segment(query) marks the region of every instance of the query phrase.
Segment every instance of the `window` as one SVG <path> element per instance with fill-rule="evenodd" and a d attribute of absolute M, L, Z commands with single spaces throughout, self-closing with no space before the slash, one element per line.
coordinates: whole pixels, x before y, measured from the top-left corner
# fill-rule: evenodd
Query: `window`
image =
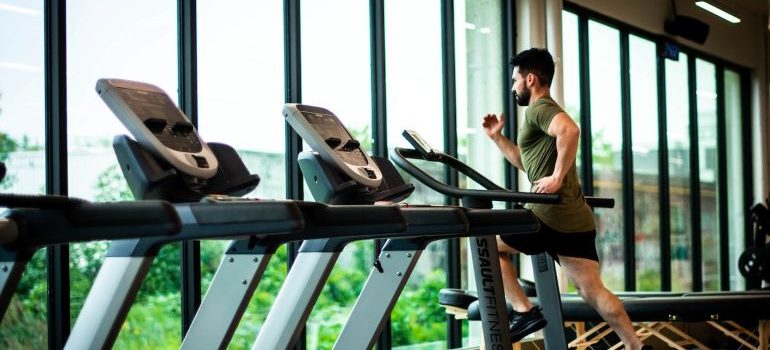
<path fill-rule="evenodd" d="M 100 78 L 120 78 L 151 83 L 161 87 L 176 101 L 177 81 L 177 12 L 175 2 L 137 1 L 92 1 L 72 1 L 67 3 L 67 32 L 68 154 L 70 195 L 96 201 L 126 200 L 133 198 L 124 181 L 111 146 L 112 138 L 118 134 L 127 134 L 126 130 L 95 92 L 96 81 Z M 180 330 L 179 253 L 178 245 L 168 245 L 161 250 L 140 290 L 137 301 L 131 309 L 115 344 L 115 348 L 141 348 L 179 345 L 181 338 Z M 108 242 L 70 245 L 71 293 L 71 314 L 74 321 L 77 316 L 109 246 Z"/>
<path fill-rule="evenodd" d="M 745 197 L 745 183 L 743 175 L 744 164 L 746 157 L 744 150 L 743 123 L 741 84 L 741 77 L 737 72 L 730 70 L 724 70 L 724 96 L 725 100 L 726 158 L 727 178 L 725 182 L 727 186 L 728 227 L 729 237 L 728 248 L 729 258 L 730 280 L 729 286 L 731 290 L 745 290 L 745 280 L 738 271 L 738 258 L 745 248 L 747 209 Z"/>
<path fill-rule="evenodd" d="M 198 116 L 198 129 L 205 141 L 227 143 L 235 148 L 251 172 L 260 175 L 259 187 L 247 197 L 270 198 L 285 198 L 284 120 L 281 114 L 284 98 L 283 11 L 282 2 L 231 1 L 226 5 L 216 1 L 207 0 L 197 2 Z M 273 256 L 230 343 L 231 347 L 250 348 L 285 278 L 286 272 L 286 247 L 281 247 Z M 214 240 L 201 242 L 201 258 L 202 292 L 205 293 L 228 245 L 229 241 Z"/>
<path fill-rule="evenodd" d="M 701 230 L 703 290 L 710 291 L 720 290 L 719 232 L 718 197 L 718 170 L 716 164 L 718 164 L 717 153 L 717 113 L 716 68 L 714 64 L 700 59 L 696 59 L 696 87 L 697 111 L 698 149 L 700 188 L 700 210 Z"/>
<path fill-rule="evenodd" d="M 580 74 L 579 32 L 578 15 L 567 11 L 562 11 L 562 55 L 561 66 L 563 70 L 564 107 L 565 112 L 580 126 L 581 121 L 581 97 Z M 579 146 L 576 157 L 576 165 L 578 177 L 582 174 L 581 169 L 581 161 L 582 147 Z M 556 69 L 560 69 L 558 63 Z"/>
<path fill-rule="evenodd" d="M 589 63 L 591 102 L 591 126 L 592 136 L 593 182 L 594 196 L 615 198 L 615 208 L 611 210 L 597 210 L 597 245 L 601 266 L 602 280 L 608 288 L 615 290 L 624 290 L 623 276 L 624 268 L 623 248 L 624 244 L 623 234 L 624 230 L 623 219 L 622 163 L 621 154 L 622 146 L 620 76 L 620 35 L 617 29 L 595 21 L 589 21 L 589 51 L 596 54 L 591 54 Z"/>
<path fill-rule="evenodd" d="M 0 193 L 11 193 L 39 194 L 45 192 L 45 185 L 44 82 L 44 34 L 43 1 L 6 1 L 0 12 L 0 81 L 0 159 L 7 167 L 7 176 L 0 184 Z M 0 327 L 0 348 L 8 349 L 47 348 L 46 297 L 47 284 L 46 273 L 46 252 L 41 248 L 27 265 Z"/>
<path fill-rule="evenodd" d="M 502 4 L 498 1 L 482 3 L 468 1 L 455 4 L 456 89 L 458 149 L 459 159 L 501 186 L 504 182 L 504 167 L 512 167 L 504 159 L 493 142 L 487 137 L 481 124 L 484 116 L 488 113 L 500 114 L 503 109 L 505 93 L 508 91 L 503 82 L 510 82 L 505 63 L 500 60 L 503 55 L 501 43 L 503 31 L 500 11 Z M 467 179 L 464 175 L 460 174 L 461 187 L 482 188 L 474 183 L 466 183 Z M 512 121 L 512 116 L 507 120 Z"/>
<path fill-rule="evenodd" d="M 444 149 L 443 126 L 441 52 L 441 10 L 439 0 L 421 1 L 394 0 L 385 2 L 385 10 L 387 122 L 388 147 L 410 147 L 401 135 L 405 128 L 419 132 L 434 148 Z M 392 344 L 394 348 L 417 344 L 444 347 L 446 340 L 446 317 L 443 310 L 435 301 L 438 291 L 445 286 L 446 242 L 440 241 L 431 244 L 426 248 L 421 257 L 391 314 L 392 330 Z M 444 197 L 408 176 L 404 176 L 406 181 L 415 185 L 416 191 L 405 201 L 417 204 L 444 204 Z M 444 179 L 444 168 L 436 163 L 416 162 L 416 164 L 439 180 Z"/>
<path fill-rule="evenodd" d="M 666 74 L 666 107 L 670 203 L 671 275 L 671 285 L 673 291 L 688 291 L 692 289 L 692 277 L 691 258 L 692 254 L 691 239 L 690 150 L 690 126 L 689 119 L 690 111 L 688 99 L 688 83 L 687 54 L 680 53 L 678 61 L 666 60 L 665 64 Z"/>
<path fill-rule="evenodd" d="M 629 40 L 631 115 L 634 192 L 634 223 L 636 258 L 636 282 L 637 290 L 646 291 L 656 291 L 661 289 L 660 268 L 660 223 L 659 214 L 660 210 L 659 171 L 659 152 L 657 84 L 657 60 L 655 42 L 630 34 Z"/>
<path fill-rule="evenodd" d="M 371 88 L 369 3 L 364 1 L 350 0 L 318 1 L 305 0 L 301 2 L 302 88 L 302 99 L 303 103 L 327 108 L 339 117 L 354 137 L 360 141 L 364 149 L 372 151 L 371 124 Z M 306 325 L 306 339 L 308 349 L 331 348 L 345 323 L 371 268 L 371 264 L 374 260 L 373 241 L 357 241 L 346 246 L 322 291 Z M 309 201 L 313 197 L 306 193 L 306 197 Z"/>

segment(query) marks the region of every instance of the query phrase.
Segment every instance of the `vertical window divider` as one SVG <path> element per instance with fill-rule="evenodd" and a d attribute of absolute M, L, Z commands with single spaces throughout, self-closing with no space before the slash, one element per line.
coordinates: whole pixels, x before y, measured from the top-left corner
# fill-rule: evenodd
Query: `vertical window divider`
<path fill-rule="evenodd" d="M 744 69 L 740 72 L 741 97 L 742 133 L 743 144 L 742 144 L 744 159 L 753 159 L 752 140 L 751 103 L 751 90 L 750 75 L 748 71 Z M 744 250 L 752 244 L 754 239 L 753 225 L 749 208 L 754 204 L 753 183 L 753 165 L 751 161 L 745 161 L 743 165 L 744 197 L 744 234 L 745 235 L 743 245 Z M 758 285 L 754 286 L 747 284 L 746 289 L 761 287 Z"/>
<path fill-rule="evenodd" d="M 690 202 L 691 210 L 690 214 L 691 222 L 691 237 L 692 291 L 702 291 L 703 287 L 702 264 L 701 216 L 700 193 L 699 153 L 698 130 L 698 114 L 696 90 L 697 88 L 696 59 L 694 55 L 688 55 L 688 86 L 690 142 Z"/>
<path fill-rule="evenodd" d="M 589 196 L 593 195 L 593 177 L 591 121 L 591 108 L 590 104 L 591 100 L 590 85 L 590 69 L 589 60 L 590 56 L 588 48 L 589 41 L 588 24 L 588 19 L 584 14 L 579 14 L 579 23 L 578 27 L 579 37 L 579 57 L 580 75 L 581 104 L 580 108 L 581 138 L 582 157 L 581 161 L 582 165 L 582 181 L 583 191 L 585 195 Z"/>
<path fill-rule="evenodd" d="M 717 189 L 718 222 L 719 250 L 720 289 L 726 291 L 730 289 L 729 243 L 729 232 L 727 176 L 726 104 L 725 97 L 724 65 L 716 64 L 717 120 L 717 150 L 718 154 L 717 159 L 718 164 Z"/>
<path fill-rule="evenodd" d="M 506 66 L 505 75 L 502 79 L 504 108 L 504 112 L 507 117 L 508 121 L 504 126 L 504 133 L 515 143 L 517 143 L 518 131 L 517 127 L 518 121 L 518 113 L 516 101 L 511 91 L 512 85 L 511 78 L 513 74 L 513 68 L 508 61 L 516 55 L 516 2 L 512 1 L 504 1 L 502 12 L 503 17 L 502 21 L 504 30 L 503 37 L 503 56 L 501 58 Z M 506 159 L 502 159 L 505 178 L 505 187 L 514 191 L 518 190 L 518 179 L 519 175 L 517 169 L 509 163 Z M 509 203 L 506 207 L 512 207 Z"/>
<path fill-rule="evenodd" d="M 388 157 L 387 136 L 387 115 L 385 71 L 386 72 L 384 13 L 384 0 L 369 0 L 370 28 L 371 85 L 372 109 L 372 118 L 371 122 L 372 128 L 373 147 L 372 152 L 375 156 Z M 389 317 L 376 343 L 376 349 L 381 350 L 389 350 L 392 346 L 392 331 L 391 320 Z M 386 240 L 377 238 L 374 242 L 373 259 L 377 259 Z"/>
<path fill-rule="evenodd" d="M 185 114 L 190 117 L 192 123 L 197 127 L 198 123 L 197 108 L 197 63 L 196 0 L 178 0 L 177 6 L 178 44 L 179 92 L 180 107 Z M 201 302 L 201 278 L 200 255 L 200 241 L 184 241 L 179 243 L 180 247 L 181 291 L 181 334 L 183 338 L 191 324 Z"/>
<path fill-rule="evenodd" d="M 620 47 L 621 93 L 622 123 L 622 173 L 624 224 L 624 282 L 626 291 L 636 291 L 635 225 L 634 198 L 633 184 L 634 178 L 633 168 L 632 129 L 630 79 L 629 34 L 627 30 L 621 30 L 619 43 Z"/>
<path fill-rule="evenodd" d="M 659 54 L 657 58 L 658 117 L 659 150 L 659 188 L 660 198 L 659 209 L 661 272 L 661 291 L 671 291 L 671 265 L 670 204 L 670 189 L 668 159 L 668 138 L 666 90 L 666 70 L 665 66 L 666 58 Z M 661 53 L 663 49 L 663 43 L 657 42 L 657 52 Z"/>
<path fill-rule="evenodd" d="M 68 195 L 67 120 L 66 39 L 66 0 L 61 0 L 44 1 L 44 21 L 45 129 L 46 194 Z M 69 245 L 63 244 L 47 247 L 47 315 L 48 349 L 63 349 L 70 332 L 70 292 Z"/>
<path fill-rule="evenodd" d="M 456 157 L 458 152 L 457 145 L 456 77 L 454 23 L 454 0 L 440 0 L 441 14 L 442 66 L 443 93 L 444 143 L 445 152 L 451 156 Z M 447 286 L 454 287 L 460 287 L 460 239 L 447 240 L 446 253 L 448 257 L 454 257 L 447 260 Z M 454 347 L 458 337 L 461 341 L 462 334 L 461 323 L 454 321 L 447 315 L 447 336 L 448 347 Z M 459 178 L 457 171 L 449 167 L 445 167 L 445 179 L 450 186 L 458 186 Z M 457 199 L 445 196 L 445 203 L 449 205 L 456 205 L 460 203 Z"/>
<path fill-rule="evenodd" d="M 456 75 L 454 25 L 454 7 L 453 0 L 441 0 L 441 20 L 442 26 L 441 30 L 442 44 L 442 69 L 443 91 L 444 143 L 445 152 L 451 156 L 457 157 L 457 126 L 456 117 L 457 113 L 456 108 Z M 449 186 L 455 186 L 459 183 L 457 171 L 447 167 L 445 169 L 445 177 Z M 456 199 L 446 197 L 446 203 L 451 205 L 457 203 Z"/>
<path fill-rule="evenodd" d="M 301 103 L 301 61 L 300 0 L 284 0 L 284 50 L 285 58 L 284 62 L 285 102 L 290 103 Z M 303 200 L 303 179 L 297 161 L 297 156 L 302 150 L 302 139 L 285 121 L 285 151 L 286 197 L 290 199 Z M 287 245 L 287 268 L 290 269 L 297 256 L 301 242 L 292 242 Z M 305 328 L 302 332 L 294 348 L 296 350 L 302 350 L 306 348 Z"/>

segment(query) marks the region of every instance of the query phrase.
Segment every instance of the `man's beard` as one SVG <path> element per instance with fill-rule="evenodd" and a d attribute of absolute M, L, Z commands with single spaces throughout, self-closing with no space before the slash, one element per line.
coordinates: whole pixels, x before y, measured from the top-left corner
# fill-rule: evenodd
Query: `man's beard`
<path fill-rule="evenodd" d="M 529 103 L 531 96 L 531 91 L 529 88 L 525 87 L 521 95 L 520 95 L 514 91 L 514 96 L 516 101 L 519 106 L 523 106 L 524 107 L 529 105 Z"/>

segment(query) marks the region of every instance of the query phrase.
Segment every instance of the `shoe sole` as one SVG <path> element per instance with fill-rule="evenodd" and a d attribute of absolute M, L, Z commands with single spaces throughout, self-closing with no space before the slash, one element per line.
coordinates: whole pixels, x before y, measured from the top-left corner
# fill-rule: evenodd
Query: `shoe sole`
<path fill-rule="evenodd" d="M 512 344 L 518 342 L 522 339 L 528 335 L 537 331 L 544 328 L 547 324 L 547 319 L 541 319 L 529 324 L 524 327 L 516 336 L 511 335 Z"/>

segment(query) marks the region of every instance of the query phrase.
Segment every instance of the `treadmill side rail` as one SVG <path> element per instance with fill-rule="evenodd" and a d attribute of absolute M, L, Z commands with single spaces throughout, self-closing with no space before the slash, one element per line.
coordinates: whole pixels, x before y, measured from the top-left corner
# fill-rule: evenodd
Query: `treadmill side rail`
<path fill-rule="evenodd" d="M 28 259 L 22 260 L 10 260 L 0 261 L 0 322 L 2 320 L 18 285 L 27 263 L 28 263 Z"/>
<path fill-rule="evenodd" d="M 129 309 L 137 294 L 142 281 L 148 272 L 154 257 L 107 257 L 96 278 L 64 348 L 66 350 L 82 350 L 111 349 L 115 341 Z"/>
<path fill-rule="evenodd" d="M 264 349 L 281 350 L 287 350 L 295 343 L 318 297 L 340 253 L 318 252 L 300 253 L 289 271 L 279 293 L 274 300 L 273 305 L 251 349 L 256 350 Z"/>
<path fill-rule="evenodd" d="M 424 245 L 417 250 L 405 250 L 389 251 L 383 250 L 379 257 L 380 266 L 384 270 L 371 269 L 370 274 L 333 348 L 341 350 L 350 349 L 368 349 L 372 348 L 380 334 L 384 325 L 409 278 L 423 251 Z"/>
<path fill-rule="evenodd" d="M 186 350 L 199 349 L 226 349 L 264 272 L 272 255 L 273 254 L 225 254 L 215 274 L 202 302 L 182 343 L 181 348 Z"/>

